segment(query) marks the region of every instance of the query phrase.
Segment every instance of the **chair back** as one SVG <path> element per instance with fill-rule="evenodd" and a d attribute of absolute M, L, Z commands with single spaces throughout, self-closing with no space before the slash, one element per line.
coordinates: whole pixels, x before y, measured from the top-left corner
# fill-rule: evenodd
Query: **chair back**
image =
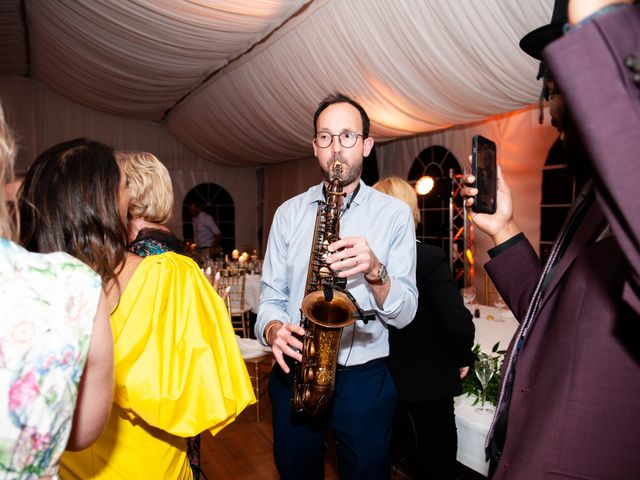
<path fill-rule="evenodd" d="M 228 293 L 226 298 L 226 302 L 230 317 L 235 331 L 244 337 L 248 337 L 248 316 L 249 310 L 245 305 L 246 270 L 242 268 L 232 268 L 220 270 L 221 275 L 219 289 L 228 289 Z"/>

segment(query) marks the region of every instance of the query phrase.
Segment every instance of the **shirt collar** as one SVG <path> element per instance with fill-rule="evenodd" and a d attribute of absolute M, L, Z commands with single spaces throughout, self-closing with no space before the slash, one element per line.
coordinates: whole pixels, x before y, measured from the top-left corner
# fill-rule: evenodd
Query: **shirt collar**
<path fill-rule="evenodd" d="M 324 182 L 320 182 L 319 184 L 311 188 L 309 198 L 309 204 L 312 204 L 320 202 L 324 202 L 324 198 L 323 191 Z M 359 205 L 363 203 L 369 194 L 369 188 L 361 179 L 359 181 L 360 189 L 357 196 L 353 201 L 353 205 Z"/>

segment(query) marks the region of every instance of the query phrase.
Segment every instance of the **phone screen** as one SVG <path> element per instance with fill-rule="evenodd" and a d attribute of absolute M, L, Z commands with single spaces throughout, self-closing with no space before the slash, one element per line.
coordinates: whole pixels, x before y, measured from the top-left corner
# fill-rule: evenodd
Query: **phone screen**
<path fill-rule="evenodd" d="M 492 141 L 479 135 L 475 135 L 472 141 L 472 173 L 476 179 L 476 187 L 478 191 L 472 210 L 479 213 L 495 213 L 497 204 L 496 196 L 497 184 L 496 149 L 496 144 Z"/>

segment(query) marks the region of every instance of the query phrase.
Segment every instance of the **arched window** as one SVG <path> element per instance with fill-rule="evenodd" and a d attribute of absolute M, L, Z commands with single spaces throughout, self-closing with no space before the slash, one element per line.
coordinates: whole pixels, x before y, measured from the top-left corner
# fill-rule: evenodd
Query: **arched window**
<path fill-rule="evenodd" d="M 576 174 L 576 170 L 567 160 L 567 154 L 561 141 L 557 140 L 550 149 L 547 159 L 543 168 L 542 185 L 540 242 L 540 257 L 544 263 L 547 258 L 571 206 L 581 188 L 584 183 L 584 178 Z"/>
<path fill-rule="evenodd" d="M 458 161 L 449 150 L 441 146 L 432 146 L 423 150 L 414 161 L 408 175 L 408 180 L 413 186 L 422 176 L 429 175 L 436 181 L 433 189 L 429 194 L 417 196 L 421 215 L 421 221 L 416 232 L 416 236 L 420 241 L 440 247 L 448 254 L 450 249 L 449 242 L 449 199 L 451 195 L 451 179 L 448 173 L 452 168 L 455 174 L 462 173 Z M 457 199 L 461 206 L 461 199 Z"/>
<path fill-rule="evenodd" d="M 236 247 L 235 222 L 235 208 L 233 200 L 230 194 L 222 187 L 213 183 L 202 183 L 191 189 L 185 196 L 182 207 L 183 229 L 183 235 L 185 240 L 193 241 L 193 229 L 191 221 L 192 216 L 189 210 L 189 205 L 193 203 L 201 205 L 202 210 L 212 216 L 219 227 L 222 234 L 220 244 L 224 252 L 228 254 Z"/>

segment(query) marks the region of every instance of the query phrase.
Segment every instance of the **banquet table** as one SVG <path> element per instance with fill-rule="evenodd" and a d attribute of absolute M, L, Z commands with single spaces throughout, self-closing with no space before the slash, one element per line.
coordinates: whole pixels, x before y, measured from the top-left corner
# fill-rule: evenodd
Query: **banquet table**
<path fill-rule="evenodd" d="M 260 284 L 261 276 L 257 274 L 247 274 L 245 282 L 245 306 L 250 308 L 253 313 L 257 313 L 258 308 L 260 299 Z"/>
<path fill-rule="evenodd" d="M 455 411 L 458 440 L 457 460 L 466 466 L 486 476 L 488 472 L 488 464 L 485 460 L 484 445 L 486 436 L 494 415 L 477 413 L 473 404 L 476 399 L 475 396 L 463 395 L 455 398 Z M 510 340 L 519 325 L 509 310 L 500 311 L 496 308 L 483 305 L 472 305 L 471 311 L 478 307 L 480 311 L 480 318 L 473 319 L 476 328 L 475 337 L 475 343 L 479 343 L 481 351 L 489 354 L 496 343 L 500 342 L 499 349 L 504 350 L 508 347 Z"/>

